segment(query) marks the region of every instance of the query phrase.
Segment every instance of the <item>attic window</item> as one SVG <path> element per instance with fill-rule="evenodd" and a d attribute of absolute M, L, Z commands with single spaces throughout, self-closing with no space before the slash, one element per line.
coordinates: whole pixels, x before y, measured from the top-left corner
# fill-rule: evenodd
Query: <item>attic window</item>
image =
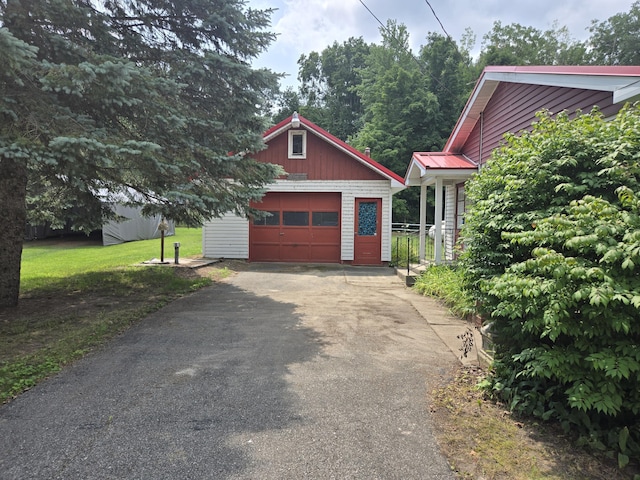
<path fill-rule="evenodd" d="M 288 145 L 288 159 L 306 159 L 306 130 L 289 130 Z"/>

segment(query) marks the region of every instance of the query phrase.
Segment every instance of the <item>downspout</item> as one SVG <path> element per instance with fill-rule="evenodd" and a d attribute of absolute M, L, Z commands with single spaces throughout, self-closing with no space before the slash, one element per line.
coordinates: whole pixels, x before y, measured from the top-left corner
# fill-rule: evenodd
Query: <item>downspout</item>
<path fill-rule="evenodd" d="M 484 113 L 483 110 L 480 114 L 480 129 L 479 150 L 479 158 L 478 165 L 481 165 L 483 162 L 483 139 L 484 117 Z"/>

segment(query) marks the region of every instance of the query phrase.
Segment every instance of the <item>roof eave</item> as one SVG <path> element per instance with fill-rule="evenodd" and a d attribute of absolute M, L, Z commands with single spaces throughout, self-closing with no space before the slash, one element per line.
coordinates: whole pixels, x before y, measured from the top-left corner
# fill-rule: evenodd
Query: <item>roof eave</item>
<path fill-rule="evenodd" d="M 484 69 L 451 134 L 442 151 L 456 153 L 461 149 L 499 84 L 502 82 L 523 83 L 613 92 L 613 103 L 620 103 L 640 98 L 640 72 L 639 67 L 604 67 L 564 68 L 545 67 L 489 67 Z"/>
<path fill-rule="evenodd" d="M 438 179 L 448 182 L 463 181 L 468 179 L 478 171 L 476 167 L 471 169 L 428 169 L 426 174 L 421 179 L 420 185 L 429 186 L 435 184 Z"/>
<path fill-rule="evenodd" d="M 412 158 L 405 174 L 404 181 L 404 185 L 409 186 L 413 186 L 420 185 L 421 178 L 425 174 L 426 170 L 419 160 L 418 161 L 414 155 Z"/>

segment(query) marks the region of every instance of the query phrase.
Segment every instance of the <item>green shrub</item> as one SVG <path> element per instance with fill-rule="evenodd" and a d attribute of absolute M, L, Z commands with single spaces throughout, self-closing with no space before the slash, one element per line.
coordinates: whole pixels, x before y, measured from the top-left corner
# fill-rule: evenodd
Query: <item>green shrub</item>
<path fill-rule="evenodd" d="M 614 120 L 606 122 L 597 111 L 571 119 L 564 113 L 555 118 L 543 113 L 531 132 L 507 138 L 507 146 L 496 152 L 486 168 L 472 181 L 466 191 L 473 206 L 465 219 L 464 242 L 468 247 L 462 258 L 467 288 L 472 289 L 484 315 L 492 319 L 496 348 L 493 374 L 484 384 L 517 411 L 559 421 L 566 429 L 579 432 L 583 442 L 618 453 L 618 461 L 622 467 L 632 458 L 640 459 L 640 348 L 640 229 L 638 193 L 640 189 L 640 110 L 637 106 L 624 108 Z"/>
<path fill-rule="evenodd" d="M 627 464 L 631 455 L 640 460 L 640 287 L 640 199 L 630 190 L 623 188 L 619 191 L 621 200 L 620 206 L 590 196 L 573 203 L 569 213 L 541 220 L 534 231 L 504 236 L 513 243 L 534 247 L 531 258 L 508 268 L 505 274 L 493 278 L 487 284 L 488 292 L 499 300 L 493 317 L 509 320 L 500 331 L 503 349 L 513 341 L 511 348 L 506 349 L 512 356 L 499 359 L 496 368 L 497 377 L 493 388 L 510 401 L 511 408 L 547 419 L 558 419 L 567 430 L 575 429 L 588 441 L 615 449 L 622 435 L 625 439 L 618 449 L 620 465 Z"/>

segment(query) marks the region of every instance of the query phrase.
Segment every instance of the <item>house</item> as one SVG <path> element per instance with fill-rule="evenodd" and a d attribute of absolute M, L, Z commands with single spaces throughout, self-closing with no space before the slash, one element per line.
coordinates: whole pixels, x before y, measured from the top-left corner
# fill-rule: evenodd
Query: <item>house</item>
<path fill-rule="evenodd" d="M 454 245 L 464 221 L 465 203 L 464 183 L 485 164 L 494 150 L 502 145 L 504 134 L 508 132 L 516 133 L 531 128 L 536 112 L 545 109 L 553 113 L 565 111 L 574 116 L 577 110 L 588 112 L 597 105 L 606 118 L 615 116 L 625 103 L 640 99 L 640 66 L 496 66 L 485 68 L 478 81 L 442 152 L 414 152 L 405 176 L 405 185 L 420 186 L 420 260 L 425 261 L 427 187 L 435 188 L 435 263 L 454 259 Z"/>
<path fill-rule="evenodd" d="M 203 253 L 204 257 L 244 259 L 254 262 L 283 262 L 346 263 L 356 265 L 382 265 L 391 260 L 392 195 L 405 188 L 403 179 L 372 159 L 369 154 L 360 152 L 298 114 L 293 115 L 266 131 L 263 138 L 268 148 L 254 155 L 255 160 L 282 165 L 286 174 L 270 185 L 262 201 L 251 206 L 269 213 L 263 218 L 249 219 L 230 214 L 205 222 L 203 229 Z"/>

